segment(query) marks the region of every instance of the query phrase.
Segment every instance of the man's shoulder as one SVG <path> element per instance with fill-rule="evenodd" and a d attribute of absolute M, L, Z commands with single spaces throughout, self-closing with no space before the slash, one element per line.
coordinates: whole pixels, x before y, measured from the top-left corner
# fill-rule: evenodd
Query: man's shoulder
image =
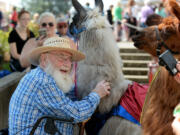
<path fill-rule="evenodd" d="M 48 75 L 39 67 L 38 67 L 34 69 L 33 69 L 25 75 L 24 79 L 28 79 L 29 81 L 33 82 L 37 81 L 36 82 L 41 84 L 42 85 L 44 83 L 49 82 L 49 80 L 50 80 Z"/>

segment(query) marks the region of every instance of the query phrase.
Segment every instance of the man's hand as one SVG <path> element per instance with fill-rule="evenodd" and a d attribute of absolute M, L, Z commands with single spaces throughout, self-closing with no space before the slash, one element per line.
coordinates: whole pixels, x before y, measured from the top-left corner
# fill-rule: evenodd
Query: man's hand
<path fill-rule="evenodd" d="M 110 94 L 110 90 L 109 92 L 110 88 L 111 90 L 110 83 L 104 80 L 98 83 L 93 91 L 94 92 L 99 93 L 97 94 L 101 97 L 99 98 L 102 98 Z"/>

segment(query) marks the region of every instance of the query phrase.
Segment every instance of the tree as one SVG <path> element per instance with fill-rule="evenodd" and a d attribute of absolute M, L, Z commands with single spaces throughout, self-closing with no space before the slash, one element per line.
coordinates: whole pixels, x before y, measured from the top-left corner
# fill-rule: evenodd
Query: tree
<path fill-rule="evenodd" d="M 70 9 L 71 5 L 71 0 L 23 0 L 23 2 L 22 3 L 25 8 L 26 9 L 32 13 L 41 13 L 47 11 L 54 13 L 56 15 L 60 14 L 61 13 L 68 13 L 66 12 Z"/>

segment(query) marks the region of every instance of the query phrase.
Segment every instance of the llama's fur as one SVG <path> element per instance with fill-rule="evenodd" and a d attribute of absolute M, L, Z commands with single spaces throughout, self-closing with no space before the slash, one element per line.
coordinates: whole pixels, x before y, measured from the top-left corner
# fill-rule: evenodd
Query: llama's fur
<path fill-rule="evenodd" d="M 149 90 L 149 95 L 148 93 L 147 99 L 148 99 L 145 105 L 145 109 L 142 115 L 142 119 L 143 135 L 173 135 L 173 132 L 171 126 L 173 119 L 173 111 L 176 105 L 179 103 L 180 99 L 180 84 L 175 81 L 175 80 L 164 67 L 161 67 L 160 71 L 157 75 L 155 79 L 152 83 L 152 85 Z M 171 50 L 180 52 L 180 37 L 179 33 L 180 31 L 179 27 L 180 13 L 180 7 L 177 3 L 176 0 L 169 0 L 168 3 L 171 12 L 174 16 L 163 19 L 162 23 L 158 25 L 158 28 L 160 32 L 160 35 L 162 39 Z M 136 36 L 133 39 L 137 47 L 146 51 L 154 56 L 156 56 L 157 41 L 156 33 L 154 27 L 156 26 L 154 26 L 146 28 L 142 31 Z M 166 48 L 162 47 L 161 52 L 162 53 L 165 49 Z M 177 54 L 176 58 L 178 59 L 180 58 Z"/>
<path fill-rule="evenodd" d="M 122 70 L 122 61 L 120 57 L 119 50 L 116 43 L 111 27 L 106 18 L 99 13 L 99 8 L 95 8 L 97 9 L 88 12 L 84 22 L 81 23 L 81 26 L 86 27 L 86 31 L 84 31 L 80 34 L 79 45 L 79 50 L 86 54 L 86 59 L 78 63 L 77 74 L 77 82 L 82 82 L 77 84 L 77 88 L 78 98 L 82 98 L 88 95 L 95 87 L 98 82 L 102 80 L 106 80 L 110 82 L 111 86 L 110 95 L 101 99 L 100 103 L 97 110 L 101 113 L 105 113 L 109 112 L 112 108 L 118 104 L 121 97 L 127 89 L 128 85 L 132 83 L 131 81 L 125 79 Z M 101 135 L 139 135 L 141 131 L 141 127 L 131 122 L 120 117 L 112 116 L 106 123 L 100 132 Z"/>
<path fill-rule="evenodd" d="M 87 30 L 81 33 L 80 37 L 79 46 L 79 50 L 85 53 L 86 57 L 86 59 L 78 64 L 78 82 L 82 82 L 84 83 L 79 83 L 78 86 L 77 90 L 81 97 L 87 96 L 95 87 L 97 83 L 98 82 L 105 79 L 106 80 L 110 81 L 111 85 L 111 93 L 109 96 L 102 99 L 99 106 L 99 110 L 101 113 L 108 112 L 118 103 L 120 98 L 123 94 L 127 88 L 130 81 L 124 79 L 124 77 L 122 71 L 122 61 L 120 57 L 119 51 L 112 33 L 112 30 L 107 22 L 104 17 L 101 16 L 97 9 L 91 12 L 88 12 L 88 19 L 84 24 L 87 29 Z"/>
<path fill-rule="evenodd" d="M 161 69 L 156 78 L 152 84 L 151 88 L 150 88 L 148 97 L 149 99 L 147 102 L 146 108 L 147 108 L 144 114 L 143 115 L 142 123 L 143 129 L 143 135 L 173 135 L 171 125 L 174 118 L 173 117 L 173 110 L 178 103 L 179 103 L 180 97 L 180 92 L 179 87 L 180 89 L 180 84 L 175 81 L 173 77 L 174 76 L 169 75 L 168 71 L 164 68 L 161 68 Z"/>

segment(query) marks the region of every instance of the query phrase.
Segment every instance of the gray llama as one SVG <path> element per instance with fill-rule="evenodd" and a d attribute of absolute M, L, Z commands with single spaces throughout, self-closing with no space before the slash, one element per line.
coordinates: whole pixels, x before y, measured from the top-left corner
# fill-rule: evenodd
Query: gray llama
<path fill-rule="evenodd" d="M 103 11 L 103 4 L 102 0 L 95 0 L 96 8 L 93 10 L 88 10 L 87 12 L 77 0 L 72 0 L 73 5 L 77 11 L 77 14 L 73 21 L 74 25 L 79 29 L 85 28 L 86 30 L 80 33 L 79 38 L 79 50 L 86 54 L 86 59 L 79 63 L 78 62 L 77 75 L 77 82 L 82 82 L 77 84 L 77 89 L 78 97 L 81 99 L 89 94 L 90 92 L 95 86 L 98 82 L 105 79 L 111 82 L 111 93 L 109 96 L 102 99 L 98 107 L 98 111 L 103 114 L 109 112 L 113 107 L 117 105 L 121 97 L 127 89 L 128 85 L 132 83 L 131 81 L 125 79 L 122 70 L 122 61 L 120 57 L 117 45 L 112 31 L 111 26 L 104 16 L 103 17 L 101 11 Z M 141 127 L 129 121 L 117 116 L 111 116 L 107 121 L 101 130 L 99 135 L 141 135 Z"/>

